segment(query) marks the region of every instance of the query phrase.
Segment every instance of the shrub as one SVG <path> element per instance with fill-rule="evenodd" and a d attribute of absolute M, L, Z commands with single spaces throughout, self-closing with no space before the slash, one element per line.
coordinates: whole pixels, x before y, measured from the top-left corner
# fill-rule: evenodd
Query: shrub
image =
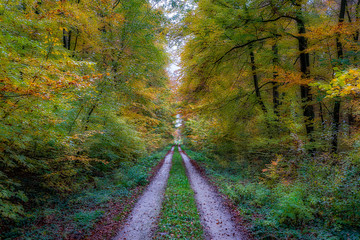
<path fill-rule="evenodd" d="M 278 193 L 279 199 L 278 197 L 277 202 L 274 207 L 273 212 L 274 213 L 273 218 L 281 224 L 293 225 L 294 226 L 301 225 L 310 221 L 314 219 L 314 209 L 311 208 L 305 198 L 304 194 L 304 190 L 294 185 L 289 193 L 282 192 L 282 191 Z"/>
<path fill-rule="evenodd" d="M 92 228 L 98 219 L 100 219 L 104 213 L 104 211 L 99 210 L 96 210 L 92 211 L 80 211 L 74 214 L 72 220 L 76 222 L 77 226 L 78 229 L 87 230 Z"/>

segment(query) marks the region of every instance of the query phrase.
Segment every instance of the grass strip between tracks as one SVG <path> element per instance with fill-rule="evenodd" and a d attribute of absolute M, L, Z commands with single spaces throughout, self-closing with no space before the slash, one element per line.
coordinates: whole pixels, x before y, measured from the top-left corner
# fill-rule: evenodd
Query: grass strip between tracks
<path fill-rule="evenodd" d="M 161 214 L 157 231 L 155 235 L 155 239 L 203 239 L 203 230 L 201 224 L 194 197 L 194 193 L 187 178 L 184 165 L 183 164 L 181 156 L 177 150 L 173 154 L 172 166 L 165 195 Z"/>

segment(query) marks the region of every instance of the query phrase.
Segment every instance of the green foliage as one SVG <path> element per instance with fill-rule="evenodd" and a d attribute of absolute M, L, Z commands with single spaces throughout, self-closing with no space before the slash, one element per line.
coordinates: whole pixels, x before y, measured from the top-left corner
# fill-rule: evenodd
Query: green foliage
<path fill-rule="evenodd" d="M 172 165 L 165 194 L 160 218 L 157 231 L 155 237 L 157 239 L 201 239 L 203 236 L 203 231 L 198 214 L 193 191 L 192 190 L 186 175 L 181 156 L 178 151 L 175 151 L 173 156 Z"/>
<path fill-rule="evenodd" d="M 140 185 L 146 184 L 151 169 L 161 161 L 170 147 L 165 148 L 167 149 L 151 154 L 150 156 L 139 159 L 135 162 L 129 162 L 123 163 L 117 168 L 107 174 L 106 176 L 93 178 L 93 186 L 88 186 L 82 185 L 82 190 L 75 194 L 68 195 L 67 198 L 60 198 L 55 195 L 51 196 L 44 204 L 43 208 L 38 208 L 27 211 L 25 216 L 21 218 L 16 216 L 17 222 L 8 229 L 4 228 L 0 235 L 0 239 L 11 239 L 18 237 L 21 239 L 55 239 L 60 237 L 65 238 L 73 238 L 76 236 L 86 238 L 95 225 L 109 208 L 113 207 L 113 202 L 120 202 L 131 195 L 134 188 Z M 119 182 L 118 176 L 121 175 L 125 179 L 130 181 Z M 128 209 L 124 207 L 122 215 Z"/>
<path fill-rule="evenodd" d="M 304 224 L 314 219 L 314 214 L 315 210 L 306 202 L 306 196 L 304 191 L 306 190 L 306 186 L 292 185 L 291 186 L 292 189 L 286 194 L 287 191 L 284 191 L 282 185 L 279 185 L 275 191 L 278 196 L 276 205 L 274 207 L 274 220 L 278 221 L 280 224 L 284 224 L 289 226 L 293 225 L 296 226 Z"/>
<path fill-rule="evenodd" d="M 107 116 L 106 124 L 101 132 L 95 134 L 84 144 L 88 149 L 90 157 L 99 159 L 103 159 L 109 162 L 112 167 L 116 167 L 122 161 L 129 161 L 134 160 L 138 158 L 143 155 L 145 151 L 144 147 L 145 143 L 141 140 L 139 134 L 133 127 L 128 125 L 124 120 L 114 117 Z"/>
<path fill-rule="evenodd" d="M 96 211 L 84 211 L 78 212 L 73 215 L 73 221 L 75 221 L 77 225 L 77 229 L 81 229 L 82 231 L 86 231 L 92 228 L 97 220 L 102 216 L 104 212 L 99 210 L 94 210 Z"/>
<path fill-rule="evenodd" d="M 125 173 L 121 171 L 122 172 L 115 173 L 114 177 L 117 184 L 122 185 L 129 187 L 132 187 L 140 185 L 145 185 L 147 182 L 147 176 L 145 173 L 144 169 L 147 169 L 142 166 L 137 165 L 132 167 L 131 167 L 126 170 L 127 172 Z"/>
<path fill-rule="evenodd" d="M 15 184 L 11 184 L 10 186 L 0 185 L 0 203 L 1 207 L 0 209 L 0 213 L 3 217 L 11 219 L 16 219 L 19 215 L 24 214 L 24 210 L 21 204 L 22 203 L 28 201 L 28 199 L 22 191 L 14 191 L 15 187 L 11 186 L 11 185 L 17 185 Z"/>
<path fill-rule="evenodd" d="M 233 161 L 230 168 L 221 167 L 220 161 L 212 156 L 208 158 L 203 154 L 187 150 L 187 153 L 203 167 L 222 193 L 228 196 L 236 205 L 242 215 L 252 226 L 252 230 L 257 238 L 299 239 L 358 239 L 360 235 L 358 221 L 359 223 L 360 215 L 357 207 L 360 203 L 359 186 L 358 178 L 360 169 L 356 153 L 335 157 L 325 155 L 314 158 L 302 158 L 295 169 L 290 169 L 291 164 L 300 160 L 293 156 L 289 157 L 279 156 L 271 163 L 262 165 L 265 170 L 260 175 L 261 169 L 256 169 L 257 174 L 248 174 L 251 168 L 247 168 Z M 258 164 L 248 161 L 249 166 Z"/>
<path fill-rule="evenodd" d="M 161 10 L 152 8 L 147 1 L 136 0 L 126 1 L 115 5 L 110 1 L 2 1 L 0 5 L 0 134 L 0 227 L 7 226 L 16 223 L 35 208 L 44 204 L 51 198 L 64 198 L 96 183 L 98 178 L 109 174 L 126 162 L 131 162 L 131 166 L 148 153 L 165 146 L 171 138 L 172 120 L 172 110 L 169 101 L 168 77 L 164 69 L 167 63 L 167 57 L 164 50 L 166 27 L 167 23 Z M 134 180 L 129 186 L 146 183 L 144 174 L 145 168 L 133 170 Z"/>

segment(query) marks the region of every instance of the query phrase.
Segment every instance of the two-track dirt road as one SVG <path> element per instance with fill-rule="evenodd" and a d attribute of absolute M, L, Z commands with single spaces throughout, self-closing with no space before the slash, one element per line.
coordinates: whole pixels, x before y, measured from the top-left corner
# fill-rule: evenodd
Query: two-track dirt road
<path fill-rule="evenodd" d="M 191 163 L 189 158 L 179 147 L 178 149 L 183 159 L 191 186 L 194 191 L 198 209 L 205 234 L 204 239 L 219 240 L 244 240 L 248 238 L 239 230 L 232 218 L 233 217 L 229 210 L 224 203 L 224 201 L 217 191 L 209 183 L 196 169 Z M 114 240 L 148 240 L 153 239 L 153 235 L 160 212 L 169 173 L 171 167 L 171 163 L 174 147 L 166 157 L 163 165 L 153 180 L 143 194 L 139 199 L 127 221 Z"/>

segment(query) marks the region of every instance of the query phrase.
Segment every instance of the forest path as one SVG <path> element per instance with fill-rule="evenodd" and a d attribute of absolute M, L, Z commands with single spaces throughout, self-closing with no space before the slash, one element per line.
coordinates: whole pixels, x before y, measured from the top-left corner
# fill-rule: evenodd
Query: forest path
<path fill-rule="evenodd" d="M 247 239 L 237 228 L 235 223 L 232 218 L 232 215 L 229 210 L 224 203 L 223 199 L 220 195 L 197 170 L 191 163 L 189 158 L 179 147 L 179 151 L 183 159 L 191 186 L 194 191 L 198 209 L 200 216 L 201 222 L 204 228 L 205 232 L 205 238 L 213 240 L 243 240 Z"/>
<path fill-rule="evenodd" d="M 169 175 L 174 148 L 173 146 L 171 150 L 166 156 L 163 165 L 160 169 L 155 177 L 144 192 L 135 205 L 133 210 L 126 222 L 123 228 L 113 240 L 140 240 L 151 239 L 152 233 L 156 227 L 156 223 L 160 212 L 164 196 L 164 193 Z"/>

